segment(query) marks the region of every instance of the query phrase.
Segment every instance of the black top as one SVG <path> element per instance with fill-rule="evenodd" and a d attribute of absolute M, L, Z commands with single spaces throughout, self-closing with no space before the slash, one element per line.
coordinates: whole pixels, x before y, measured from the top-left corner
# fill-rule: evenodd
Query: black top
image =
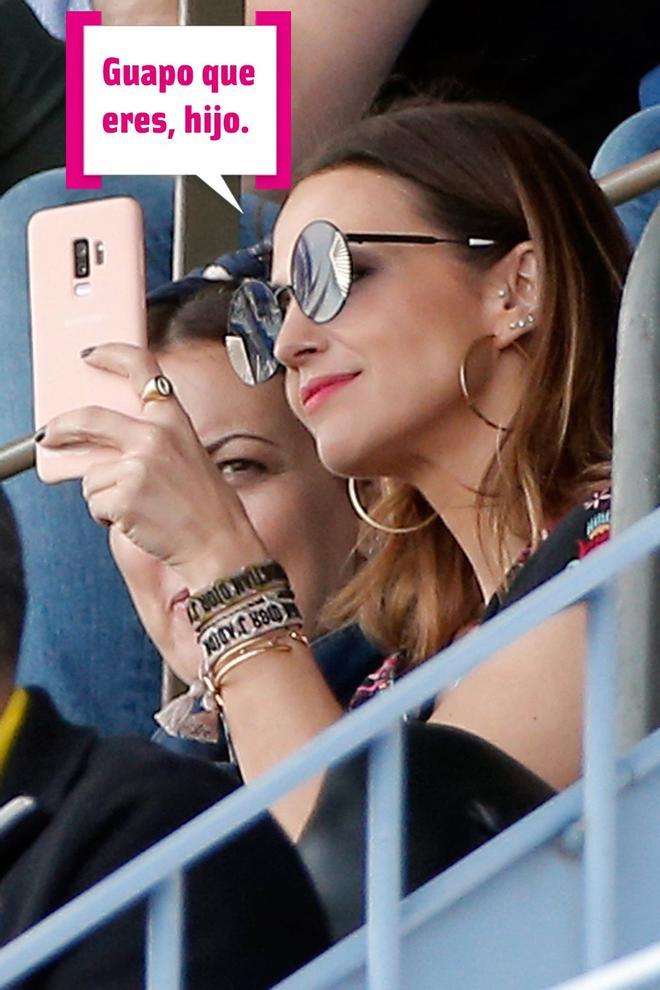
<path fill-rule="evenodd" d="M 504 608 L 513 604 L 527 594 L 581 559 L 610 537 L 611 492 L 607 489 L 593 495 L 571 511 L 553 528 L 548 536 L 533 554 L 525 550 L 508 576 L 507 590 L 491 599 L 483 613 L 482 623 L 491 618 Z"/>
<path fill-rule="evenodd" d="M 617 124 L 639 110 L 638 85 L 641 77 L 660 61 L 660 7 L 655 0 L 638 0 L 608 10 L 601 0 L 583 0 L 570 4 L 539 0 L 532 6 L 519 0 L 511 0 L 505 5 L 490 3 L 448 3 L 431 0 L 400 54 L 389 79 L 384 85 L 376 102 L 380 107 L 392 99 L 424 88 L 447 97 L 504 101 L 537 118 L 562 136 L 589 165 L 600 145 Z"/>
<path fill-rule="evenodd" d="M 0 195 L 17 182 L 32 174 L 62 166 L 65 159 L 65 45 L 49 34 L 23 0 L 0 0 Z"/>

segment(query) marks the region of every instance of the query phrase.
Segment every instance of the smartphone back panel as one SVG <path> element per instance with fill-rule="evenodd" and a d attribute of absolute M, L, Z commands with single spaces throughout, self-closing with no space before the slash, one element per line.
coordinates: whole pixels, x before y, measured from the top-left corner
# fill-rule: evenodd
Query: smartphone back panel
<path fill-rule="evenodd" d="M 146 346 L 143 226 L 140 204 L 128 197 L 112 197 L 47 209 L 34 214 L 28 223 L 28 238 L 35 428 L 39 428 L 60 413 L 88 405 L 103 406 L 139 417 L 142 403 L 126 379 L 88 366 L 79 355 L 84 348 L 112 341 Z M 82 476 L 89 464 L 107 458 L 109 450 L 87 445 L 65 451 L 52 451 L 37 447 L 37 470 L 42 480 L 50 482 Z"/>

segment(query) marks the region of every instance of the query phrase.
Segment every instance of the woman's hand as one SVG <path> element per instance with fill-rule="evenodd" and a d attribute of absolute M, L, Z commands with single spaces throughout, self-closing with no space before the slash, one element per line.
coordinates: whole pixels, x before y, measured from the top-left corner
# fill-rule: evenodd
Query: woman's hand
<path fill-rule="evenodd" d="M 224 483 L 199 441 L 188 417 L 174 394 L 163 400 L 146 402 L 140 419 L 99 407 L 89 407 L 59 415 L 48 424 L 42 446 L 54 449 L 84 443 L 110 448 L 116 455 L 88 469 L 83 478 L 82 491 L 94 520 L 117 529 L 142 550 L 175 569 L 193 589 L 215 580 L 222 573 L 230 573 L 267 556 L 234 491 Z M 128 378 L 139 396 L 150 379 L 162 373 L 154 356 L 146 350 L 126 344 L 105 344 L 94 349 L 84 360 L 95 367 Z"/>

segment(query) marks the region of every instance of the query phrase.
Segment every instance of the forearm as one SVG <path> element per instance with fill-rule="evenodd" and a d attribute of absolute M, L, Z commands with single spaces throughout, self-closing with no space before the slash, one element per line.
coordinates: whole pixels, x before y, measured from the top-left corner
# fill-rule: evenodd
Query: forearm
<path fill-rule="evenodd" d="M 288 653 L 267 653 L 252 659 L 232 671 L 223 682 L 222 693 L 228 726 L 243 777 L 248 783 L 309 741 L 341 717 L 342 711 L 319 671 L 310 650 L 296 643 Z M 271 810 L 294 841 L 298 838 L 316 801 L 322 778 L 318 776 L 280 799 Z"/>
<path fill-rule="evenodd" d="M 215 672 L 212 676 L 222 703 L 234 750 L 244 779 L 251 781 L 312 739 L 341 716 L 342 710 L 320 672 L 310 649 L 295 631 L 291 638 L 286 631 L 279 633 L 275 630 L 271 636 L 261 634 L 246 643 L 246 650 L 253 642 L 257 652 L 244 660 L 236 659 L 231 665 L 221 660 L 211 662 Z M 282 799 L 271 809 L 293 840 L 298 837 L 314 805 L 321 782 L 319 778 L 307 783 Z M 207 561 L 186 569 L 190 587 L 201 589 L 213 583 L 209 578 L 212 569 Z M 274 639 L 279 648 L 267 648 Z M 220 625 L 232 619 L 219 617 Z M 200 644 L 200 661 L 205 649 Z M 220 573 L 230 573 L 224 567 Z"/>
<path fill-rule="evenodd" d="M 558 790 L 569 786 L 580 775 L 583 691 L 583 667 L 586 645 L 586 606 L 579 604 L 559 613 L 496 654 L 486 663 L 465 677 L 456 687 L 441 698 L 430 720 L 467 729 L 492 743 L 516 759 Z"/>

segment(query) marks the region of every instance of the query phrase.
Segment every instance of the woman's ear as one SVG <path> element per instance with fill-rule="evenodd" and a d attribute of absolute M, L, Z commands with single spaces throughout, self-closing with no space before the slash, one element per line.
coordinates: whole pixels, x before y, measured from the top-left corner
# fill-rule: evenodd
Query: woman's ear
<path fill-rule="evenodd" d="M 502 350 L 514 343 L 518 338 L 534 329 L 536 325 L 538 292 L 538 273 L 536 256 L 532 241 L 518 243 L 493 269 L 490 274 L 500 286 L 497 292 L 498 307 L 492 327 L 496 347 Z"/>

